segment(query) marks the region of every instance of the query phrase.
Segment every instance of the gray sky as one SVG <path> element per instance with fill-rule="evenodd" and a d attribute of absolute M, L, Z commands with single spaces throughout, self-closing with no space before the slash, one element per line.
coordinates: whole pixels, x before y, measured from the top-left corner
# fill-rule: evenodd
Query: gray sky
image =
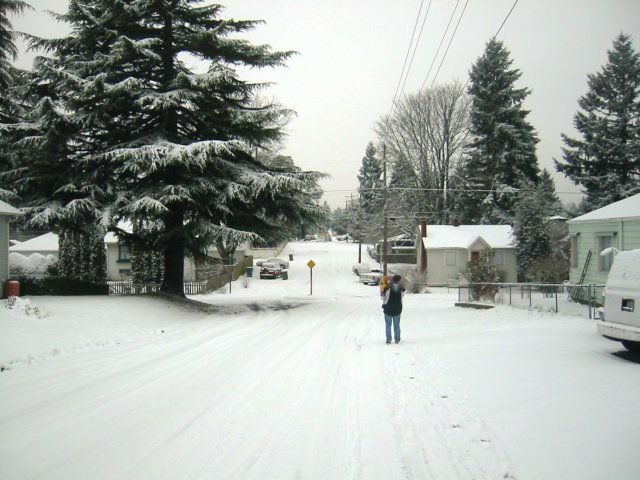
<path fill-rule="evenodd" d="M 357 194 L 357 174 L 368 142 L 375 139 L 373 124 L 383 115 L 389 113 L 422 0 L 220 0 L 226 8 L 223 18 L 264 20 L 266 24 L 243 36 L 253 42 L 270 44 L 275 50 L 296 50 L 299 54 L 291 59 L 285 68 L 247 73 L 248 79 L 275 82 L 265 96 L 273 96 L 298 113 L 289 128 L 289 137 L 284 154 L 290 155 L 300 168 L 328 172 L 333 178 L 321 183 L 330 207 L 343 206 L 348 196 Z M 607 61 L 606 52 L 619 32 L 632 35 L 636 50 L 640 52 L 640 2 L 636 0 L 520 0 L 498 36 L 510 51 L 514 66 L 523 72 L 517 87 L 528 87 L 533 91 L 524 104 L 531 112 L 529 118 L 541 138 L 537 149 L 540 167 L 551 170 L 562 198 L 567 201 L 578 201 L 577 189 L 574 185 L 555 172 L 552 159 L 562 157 L 560 133 L 575 134 L 571 121 L 578 108 L 577 99 L 587 91 L 587 74 L 598 72 Z M 486 43 L 497 31 L 513 5 L 515 0 L 469 0 L 435 82 L 467 81 L 469 68 L 483 52 Z M 423 85 L 430 86 L 467 0 L 432 0 L 421 38 L 404 89 L 404 93 L 414 93 Z M 13 20 L 14 29 L 44 36 L 59 36 L 66 29 L 42 12 L 47 9 L 63 13 L 67 0 L 30 0 L 35 10 Z M 456 4 L 457 9 L 438 55 L 437 50 Z M 416 38 L 430 1 L 424 0 Z M 28 69 L 31 60 L 25 54 L 18 64 Z"/>

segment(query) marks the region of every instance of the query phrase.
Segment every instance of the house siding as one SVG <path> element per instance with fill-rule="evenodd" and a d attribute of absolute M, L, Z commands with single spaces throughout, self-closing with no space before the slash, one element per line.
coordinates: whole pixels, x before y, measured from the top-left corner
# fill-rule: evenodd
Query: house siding
<path fill-rule="evenodd" d="M 119 249 L 117 243 L 108 243 L 106 247 L 107 249 L 107 276 L 108 280 L 113 281 L 129 280 L 132 276 L 123 275 L 119 270 L 127 270 L 131 271 L 131 261 L 119 261 Z"/>
<path fill-rule="evenodd" d="M 486 246 L 482 244 L 476 244 L 468 250 L 464 249 L 429 249 L 427 252 L 427 268 L 426 272 L 427 276 L 426 282 L 430 285 L 445 285 L 451 280 L 458 281 L 467 269 L 467 263 L 470 261 L 469 252 L 473 250 L 480 250 L 483 255 L 486 250 Z M 517 281 L 516 257 L 514 249 L 493 249 L 494 252 L 500 251 L 504 252 L 504 265 L 497 267 L 505 273 L 504 282 L 513 283 Z M 446 254 L 453 251 L 457 252 L 456 265 L 446 265 Z"/>
<path fill-rule="evenodd" d="M 613 234 L 613 247 L 622 250 L 640 249 L 640 220 L 618 220 L 612 219 L 595 221 L 569 223 L 569 235 L 577 238 L 577 266 L 570 268 L 570 282 L 579 284 L 589 250 L 591 252 L 591 256 L 583 283 L 588 284 L 597 284 L 601 285 L 606 283 L 608 271 L 599 270 L 599 254 L 597 241 L 599 234 Z"/>
<path fill-rule="evenodd" d="M 9 243 L 9 216 L 0 215 L 0 289 L 3 284 L 9 277 L 8 255 Z"/>

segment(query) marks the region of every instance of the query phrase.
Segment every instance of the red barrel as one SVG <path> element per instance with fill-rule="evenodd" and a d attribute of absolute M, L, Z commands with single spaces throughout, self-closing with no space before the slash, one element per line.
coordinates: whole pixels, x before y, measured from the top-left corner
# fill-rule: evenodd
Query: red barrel
<path fill-rule="evenodd" d="M 16 296 L 16 297 L 20 295 L 20 285 L 18 281 L 7 281 L 4 285 L 4 297 L 7 298 L 14 296 Z"/>

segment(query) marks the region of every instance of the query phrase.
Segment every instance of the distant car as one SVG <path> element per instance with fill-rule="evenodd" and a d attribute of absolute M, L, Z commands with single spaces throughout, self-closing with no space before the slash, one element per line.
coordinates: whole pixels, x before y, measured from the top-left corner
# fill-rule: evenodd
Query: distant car
<path fill-rule="evenodd" d="M 276 257 L 272 257 L 268 259 L 265 262 L 274 263 L 278 265 L 283 269 L 288 269 L 290 264 L 289 265 L 289 261 L 281 258 Z"/>
<path fill-rule="evenodd" d="M 259 259 L 254 259 L 254 265 L 256 266 L 260 266 L 264 263 L 268 261 L 267 259 L 261 258 L 257 258 Z"/>
<path fill-rule="evenodd" d="M 380 284 L 382 272 L 381 273 L 380 269 L 374 268 L 369 272 L 360 274 L 360 281 L 366 285 L 378 285 Z"/>
<path fill-rule="evenodd" d="M 260 279 L 269 278 L 275 279 L 282 276 L 282 270 L 279 264 L 272 263 L 268 262 L 264 262 L 261 266 L 260 271 Z"/>
<path fill-rule="evenodd" d="M 367 273 L 372 271 L 372 269 L 370 265 L 366 263 L 357 263 L 352 266 L 352 272 L 359 276 L 363 273 Z"/>

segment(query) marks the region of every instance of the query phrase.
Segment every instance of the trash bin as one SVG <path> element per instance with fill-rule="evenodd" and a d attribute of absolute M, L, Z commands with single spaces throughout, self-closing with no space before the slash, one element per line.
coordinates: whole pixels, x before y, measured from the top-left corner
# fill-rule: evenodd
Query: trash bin
<path fill-rule="evenodd" d="M 294 257 L 293 259 L 293 254 L 289 254 L 289 261 L 293 261 Z"/>
<path fill-rule="evenodd" d="M 6 281 L 4 285 L 4 298 L 7 298 L 20 295 L 20 285 L 18 281 Z"/>
<path fill-rule="evenodd" d="M 246 276 L 248 277 L 252 277 L 253 273 L 253 267 L 246 267 Z"/>
<path fill-rule="evenodd" d="M 283 271 L 282 274 L 282 279 L 284 280 L 288 280 L 288 273 L 287 271 Z"/>

